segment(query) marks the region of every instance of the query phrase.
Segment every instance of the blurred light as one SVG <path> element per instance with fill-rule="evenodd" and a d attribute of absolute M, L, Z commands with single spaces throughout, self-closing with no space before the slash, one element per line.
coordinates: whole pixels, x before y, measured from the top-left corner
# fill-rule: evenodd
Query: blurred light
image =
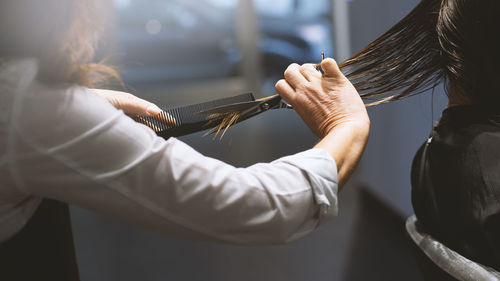
<path fill-rule="evenodd" d="M 127 8 L 130 5 L 131 1 L 132 0 L 114 0 L 115 7 L 120 8 L 118 9 L 123 9 Z"/>
<path fill-rule="evenodd" d="M 237 5 L 238 1 L 239 0 L 206 0 L 206 2 L 207 2 L 218 8 L 222 8 L 225 9 L 229 8 L 233 8 Z"/>
<path fill-rule="evenodd" d="M 315 24 L 311 25 L 305 25 L 300 27 L 299 30 L 299 34 L 304 38 L 311 42 L 321 42 L 327 36 L 325 28 L 322 25 L 318 24 Z"/>
<path fill-rule="evenodd" d="M 283 16 L 281 17 L 287 16 L 293 13 L 294 7 L 294 0 L 277 0 L 273 1 L 263 0 L 254 0 L 254 5 L 256 10 L 259 14 L 273 16 L 278 17 Z"/>
<path fill-rule="evenodd" d="M 195 27 L 198 23 L 198 19 L 195 14 L 194 16 L 192 13 L 186 12 L 184 13 L 182 13 L 179 20 L 180 20 L 180 25 L 185 28 L 191 28 Z"/>
<path fill-rule="evenodd" d="M 162 26 L 162 25 L 159 20 L 154 19 L 150 19 L 146 24 L 145 28 L 147 33 L 152 34 L 150 35 L 155 35 L 161 32 Z"/>

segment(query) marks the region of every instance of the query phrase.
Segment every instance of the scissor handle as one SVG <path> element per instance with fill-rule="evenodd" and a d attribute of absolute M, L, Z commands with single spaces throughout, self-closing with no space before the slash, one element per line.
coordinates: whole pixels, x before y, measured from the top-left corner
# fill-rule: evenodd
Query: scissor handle
<path fill-rule="evenodd" d="M 266 101 L 272 101 L 272 107 L 271 105 L 267 108 L 270 109 L 279 109 L 284 108 L 289 109 L 293 109 L 293 107 L 282 99 L 278 94 L 276 94 L 271 96 L 259 99 L 257 100 Z M 275 102 L 278 101 L 277 103 Z"/>

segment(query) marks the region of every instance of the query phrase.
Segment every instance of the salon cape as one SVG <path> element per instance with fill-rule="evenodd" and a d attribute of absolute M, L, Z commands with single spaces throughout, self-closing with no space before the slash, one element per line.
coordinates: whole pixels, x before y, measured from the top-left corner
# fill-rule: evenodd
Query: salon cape
<path fill-rule="evenodd" d="M 176 138 L 165 141 L 146 126 L 137 123 L 87 88 L 77 87 L 51 89 L 36 82 L 37 61 L 27 59 L 3 64 L 0 74 L 0 243 L 7 240 L 21 230 L 36 210 L 43 198 L 55 199 L 95 211 L 150 230 L 191 239 L 250 244 L 257 243 L 284 243 L 304 236 L 337 214 L 337 167 L 331 156 L 324 150 L 314 149 L 279 159 L 271 163 L 261 163 L 245 168 L 237 168 L 200 154 Z"/>

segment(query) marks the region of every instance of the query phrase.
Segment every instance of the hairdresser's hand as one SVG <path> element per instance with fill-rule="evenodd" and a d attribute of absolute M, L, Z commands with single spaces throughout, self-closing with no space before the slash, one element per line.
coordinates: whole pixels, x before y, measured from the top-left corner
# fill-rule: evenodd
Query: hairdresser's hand
<path fill-rule="evenodd" d="M 350 82 L 341 72 L 336 62 L 332 59 L 325 59 L 321 64 L 324 75 L 317 71 L 312 64 L 299 65 L 295 64 L 290 65 L 285 73 L 285 79 L 278 82 L 276 88 L 279 94 L 292 105 L 297 112 L 313 132 L 322 139 L 315 147 L 324 149 L 331 154 L 337 164 L 339 188 L 343 186 L 354 170 L 364 150 L 369 134 L 370 123 L 365 106 L 356 90 Z"/>
<path fill-rule="evenodd" d="M 364 105 L 359 95 L 354 87 L 347 78 L 343 75 L 335 61 L 329 58 L 321 62 L 321 66 L 324 71 L 324 75 L 317 71 L 314 65 L 310 64 L 305 64 L 301 66 L 294 64 L 290 65 L 285 72 L 285 79 L 279 81 L 276 85 L 276 89 L 283 98 L 290 103 L 308 126 L 318 137 L 323 138 L 332 130 L 336 127 L 351 124 L 358 124 L 367 128 L 369 127 L 369 119 Z"/>
<path fill-rule="evenodd" d="M 124 110 L 124 113 L 134 118 L 136 115 L 147 116 L 151 117 L 156 115 L 160 113 L 162 110 L 152 103 L 125 92 L 118 91 L 97 89 L 92 89 L 95 93 L 105 99 L 118 109 Z"/>

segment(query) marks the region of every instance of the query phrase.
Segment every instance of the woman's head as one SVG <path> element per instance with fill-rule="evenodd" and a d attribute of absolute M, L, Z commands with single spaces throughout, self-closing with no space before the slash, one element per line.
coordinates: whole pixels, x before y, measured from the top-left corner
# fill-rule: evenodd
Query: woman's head
<path fill-rule="evenodd" d="M 500 25 L 500 0 L 423 0 L 409 15 L 366 48 L 342 65 L 349 77 L 366 98 L 374 97 L 378 100 L 375 104 L 386 102 L 422 92 L 439 84 L 443 81 L 457 93 L 463 95 L 466 99 L 496 111 L 500 110 L 500 85 L 496 81 L 496 77 L 500 75 L 500 69 L 496 66 L 500 64 L 500 43 L 497 30 Z"/>
<path fill-rule="evenodd" d="M 116 73 L 104 66 L 91 63 L 102 24 L 99 6 L 102 1 L 94 0 L 22 0 L 10 1 L 6 0 L 0 2 L 0 37 L 2 41 L 0 45 L 0 56 L 4 59 L 20 57 L 32 57 L 38 59 L 40 64 L 39 79 L 48 84 L 53 85 L 69 83 L 75 83 L 83 85 L 89 85 L 103 73 L 114 76 Z"/>

